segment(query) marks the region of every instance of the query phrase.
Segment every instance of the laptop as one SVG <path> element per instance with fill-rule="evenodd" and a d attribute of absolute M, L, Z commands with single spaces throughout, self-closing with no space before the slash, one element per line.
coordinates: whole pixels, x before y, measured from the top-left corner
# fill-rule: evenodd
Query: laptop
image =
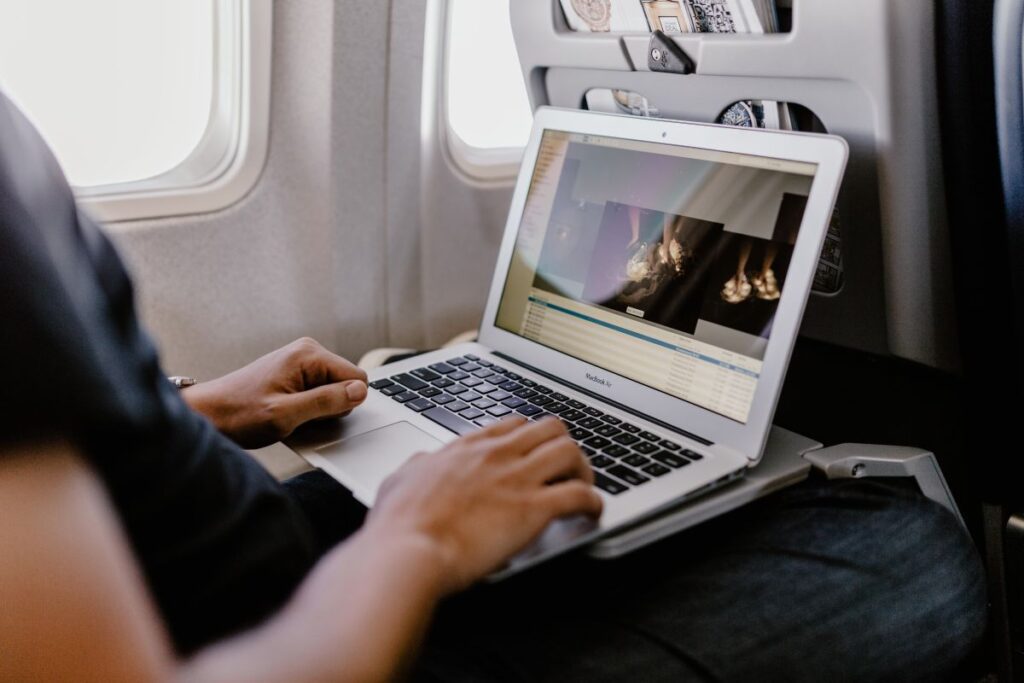
<path fill-rule="evenodd" d="M 538 110 L 515 189 L 477 341 L 434 351 L 370 371 L 370 393 L 364 405 L 342 420 L 302 432 L 288 442 L 297 453 L 350 489 L 358 500 L 372 507 L 380 483 L 416 452 L 436 450 L 447 442 L 515 413 L 536 421 L 552 414 L 562 419 L 590 461 L 606 507 L 600 521 L 572 517 L 554 522 L 537 541 L 493 577 L 500 578 L 630 526 L 743 476 L 760 461 L 847 160 L 848 146 L 838 137 L 698 124 L 543 107 Z"/>

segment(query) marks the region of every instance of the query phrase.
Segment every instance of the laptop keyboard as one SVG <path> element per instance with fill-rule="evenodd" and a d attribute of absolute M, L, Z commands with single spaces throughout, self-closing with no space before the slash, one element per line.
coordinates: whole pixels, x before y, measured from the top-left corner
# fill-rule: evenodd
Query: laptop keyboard
<path fill-rule="evenodd" d="M 461 436 L 487 426 L 506 416 L 519 414 L 535 421 L 552 414 L 565 422 L 570 434 L 589 459 L 595 474 L 595 485 L 614 496 L 655 479 L 703 458 L 700 454 L 629 423 L 475 355 L 470 354 L 371 382 L 369 387 Z"/>

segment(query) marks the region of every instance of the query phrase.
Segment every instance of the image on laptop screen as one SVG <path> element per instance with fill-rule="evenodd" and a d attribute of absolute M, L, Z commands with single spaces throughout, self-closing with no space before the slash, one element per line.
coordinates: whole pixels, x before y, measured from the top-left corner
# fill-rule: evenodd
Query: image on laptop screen
<path fill-rule="evenodd" d="M 615 138 L 547 130 L 542 139 L 496 321 L 498 327 L 740 422 L 747 419 L 816 168 L 814 164 Z"/>

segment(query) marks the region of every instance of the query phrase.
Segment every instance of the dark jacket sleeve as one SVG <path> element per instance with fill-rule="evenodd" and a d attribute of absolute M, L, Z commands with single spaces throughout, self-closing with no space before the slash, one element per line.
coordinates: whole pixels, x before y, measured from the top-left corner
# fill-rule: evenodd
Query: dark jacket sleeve
<path fill-rule="evenodd" d="M 155 598 L 180 651 L 187 651 L 262 619 L 284 601 L 315 561 L 314 539 L 308 522 L 281 486 L 244 452 L 189 409 L 162 373 L 154 347 L 135 315 L 130 279 L 110 242 L 78 208 L 54 158 L 27 120 L 0 93 L 0 391 L 4 440 L 62 436 L 76 441 L 107 486 Z"/>

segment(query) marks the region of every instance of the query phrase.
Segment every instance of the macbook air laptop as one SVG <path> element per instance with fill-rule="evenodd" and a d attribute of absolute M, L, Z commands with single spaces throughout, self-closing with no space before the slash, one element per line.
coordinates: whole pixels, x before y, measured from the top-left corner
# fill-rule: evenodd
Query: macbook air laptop
<path fill-rule="evenodd" d="M 301 433 L 288 444 L 313 465 L 325 470 L 371 507 L 381 482 L 416 452 L 436 450 L 447 442 L 514 413 L 535 420 L 553 415 L 563 420 L 591 463 L 606 508 L 599 522 L 575 517 L 553 523 L 535 544 L 515 558 L 498 576 L 504 576 L 628 526 L 737 479 L 760 461 L 849 152 L 841 138 L 541 108 L 527 145 L 476 342 L 443 349 L 372 370 L 366 404 L 336 423 Z"/>

